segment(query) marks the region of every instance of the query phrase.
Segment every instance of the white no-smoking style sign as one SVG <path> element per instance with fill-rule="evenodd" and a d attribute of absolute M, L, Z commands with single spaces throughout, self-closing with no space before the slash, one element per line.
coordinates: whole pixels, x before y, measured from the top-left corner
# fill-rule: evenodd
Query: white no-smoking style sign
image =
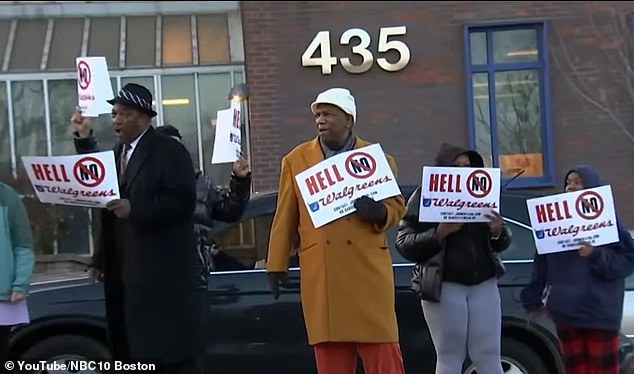
<path fill-rule="evenodd" d="M 90 86 L 91 80 L 91 73 L 90 66 L 86 60 L 80 60 L 77 65 L 78 81 L 79 88 L 83 90 L 87 90 Z"/>
<path fill-rule="evenodd" d="M 84 157 L 76 161 L 73 167 L 73 174 L 79 184 L 86 187 L 97 187 L 103 182 L 106 175 L 106 170 L 102 161 L 95 157 L 88 156 L 90 157 Z"/>
<path fill-rule="evenodd" d="M 22 159 L 27 173 L 39 200 L 44 203 L 91 207 L 105 207 L 106 203 L 119 198 L 119 193 L 115 160 L 113 150 L 82 155 L 41 157 L 37 156 L 23 156 Z"/>
<path fill-rule="evenodd" d="M 471 172 L 467 177 L 466 190 L 473 198 L 478 199 L 486 198 L 490 194 L 493 187 L 493 181 L 490 173 L 482 169 L 478 169 Z"/>
<path fill-rule="evenodd" d="M 84 116 L 91 117 L 95 117 L 101 114 L 111 112 L 112 106 L 106 102 L 114 96 L 113 95 L 111 83 L 106 61 L 104 57 L 77 57 L 76 62 L 78 101 L 78 105 Z"/>
<path fill-rule="evenodd" d="M 358 151 L 354 151 L 346 158 L 345 163 L 345 167 L 348 174 L 354 178 L 362 180 L 371 177 L 376 171 L 377 164 L 375 158 L 371 155 L 366 152 Z"/>
<path fill-rule="evenodd" d="M 499 212 L 501 183 L 500 178 L 500 168 L 470 168 L 448 167 L 425 167 L 423 170 L 419 216 L 420 222 L 485 222 L 489 220 L 486 216 L 493 210 Z"/>
<path fill-rule="evenodd" d="M 604 199 L 598 192 L 594 191 L 587 191 L 580 194 L 577 198 L 575 202 L 575 208 L 578 215 L 582 218 L 586 220 L 593 220 L 598 218 L 602 214 L 605 207 Z"/>
<path fill-rule="evenodd" d="M 366 195 L 377 201 L 401 194 L 401 192 L 380 144 L 374 144 L 369 146 L 340 154 L 327 159 L 295 176 L 296 183 L 307 210 L 315 227 L 318 228 L 339 218 L 354 212 L 354 201 L 361 196 Z"/>
<path fill-rule="evenodd" d="M 544 254 L 578 249 L 583 241 L 595 246 L 617 242 L 619 238 L 611 186 L 602 186 L 596 188 L 536 198 L 527 200 L 527 205 L 534 237 L 538 253 Z"/>

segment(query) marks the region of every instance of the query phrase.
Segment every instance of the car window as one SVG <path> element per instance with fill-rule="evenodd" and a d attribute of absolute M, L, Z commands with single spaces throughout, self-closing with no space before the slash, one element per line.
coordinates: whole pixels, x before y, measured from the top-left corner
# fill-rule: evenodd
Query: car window
<path fill-rule="evenodd" d="M 214 272 L 221 271 L 234 271 L 258 269 L 264 269 L 266 265 L 266 260 L 268 248 L 268 242 L 273 218 L 272 214 L 243 220 L 239 223 L 227 227 L 215 236 L 214 261 Z M 393 263 L 410 263 L 399 254 L 394 245 L 396 236 L 397 227 L 392 227 L 387 233 L 388 247 L 391 253 Z M 299 265 L 295 247 L 291 253 L 289 267 L 295 267 Z"/>
<path fill-rule="evenodd" d="M 240 223 L 228 226 L 216 235 L 214 253 L 214 271 L 232 271 L 262 269 L 266 267 L 266 261 L 270 231 L 274 214 L 268 214 L 242 220 Z M 523 260 L 532 259 L 535 252 L 534 239 L 530 230 L 513 222 L 506 221 L 507 226 L 512 230 L 513 240 L 509 248 L 501 253 L 502 260 Z M 386 231 L 387 240 L 393 263 L 397 264 L 410 262 L 400 255 L 395 246 L 397 227 L 395 226 Z M 289 265 L 292 267 L 297 265 L 296 253 L 293 251 Z M 629 278 L 630 287 L 634 287 L 634 277 Z"/>
<path fill-rule="evenodd" d="M 507 227 L 512 231 L 512 241 L 508 249 L 500 253 L 500 257 L 504 260 L 525 260 L 529 259 L 532 260 L 536 251 L 535 243 L 532 232 L 530 229 L 507 220 L 506 223 Z"/>
<path fill-rule="evenodd" d="M 626 278 L 626 285 L 625 285 L 627 290 L 631 290 L 634 289 L 634 274 L 633 274 Z M 629 230 L 630 236 L 631 234 L 632 239 L 634 239 L 634 230 Z"/>
<path fill-rule="evenodd" d="M 512 222 L 507 221 L 506 224 L 512 230 L 513 239 L 509 248 L 500 254 L 501 258 L 508 261 L 513 260 L 532 260 L 536 250 L 532 233 L 529 229 Z M 397 227 L 393 227 L 387 232 L 388 246 L 390 249 L 393 263 L 409 263 L 411 262 L 402 257 L 396 249 L 395 242 Z M 634 277 L 632 281 L 634 283 Z"/>
<path fill-rule="evenodd" d="M 272 213 L 242 220 L 240 223 L 229 226 L 216 235 L 215 240 L 216 246 L 213 251 L 214 271 L 233 271 L 259 269 L 265 268 L 265 263 L 268 246 L 269 235 L 273 217 Z"/>
<path fill-rule="evenodd" d="M 404 263 L 410 263 L 412 262 L 402 257 L 396 248 L 395 243 L 397 232 L 398 226 L 394 226 L 388 230 L 386 234 L 387 238 L 388 247 L 391 254 L 393 264 Z"/>
<path fill-rule="evenodd" d="M 634 274 L 626 278 L 625 286 L 627 290 L 633 290 L 634 288 Z"/>

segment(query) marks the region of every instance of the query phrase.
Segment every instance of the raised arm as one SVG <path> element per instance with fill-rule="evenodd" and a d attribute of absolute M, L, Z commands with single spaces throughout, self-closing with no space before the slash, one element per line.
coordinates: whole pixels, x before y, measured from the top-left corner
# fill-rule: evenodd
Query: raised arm
<path fill-rule="evenodd" d="M 227 222 L 234 222 L 240 219 L 250 199 L 251 179 L 251 174 L 246 163 L 248 169 L 236 171 L 238 162 L 235 162 L 230 182 L 229 191 L 218 191 L 213 185 L 210 180 L 208 182 L 208 195 L 206 201 L 206 212 L 209 219 Z"/>
<path fill-rule="evenodd" d="M 71 118 L 71 123 L 74 128 L 74 144 L 76 152 L 80 154 L 98 152 L 99 149 L 97 141 L 93 135 L 90 119 L 82 116 L 80 112 L 76 111 Z"/>

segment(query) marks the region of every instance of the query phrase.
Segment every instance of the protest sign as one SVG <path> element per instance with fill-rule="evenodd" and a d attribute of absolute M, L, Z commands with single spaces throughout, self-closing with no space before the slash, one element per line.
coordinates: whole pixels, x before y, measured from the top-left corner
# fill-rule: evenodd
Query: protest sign
<path fill-rule="evenodd" d="M 27 174 L 38 198 L 43 203 L 91 207 L 105 207 L 106 203 L 119 198 L 119 193 L 116 167 L 113 151 L 67 156 L 21 156 Z"/>
<path fill-rule="evenodd" d="M 373 144 L 365 147 L 345 152 L 329 158 L 296 175 L 295 179 L 312 221 L 315 229 L 356 211 L 353 204 L 356 199 L 365 195 L 377 201 L 402 194 L 383 151 L 379 144 Z"/>
<path fill-rule="evenodd" d="M 578 249 L 583 241 L 595 246 L 612 243 L 619 241 L 612 191 L 610 186 L 602 186 L 600 187 L 530 199 L 526 201 L 534 237 L 538 253 L 544 254 Z"/>
<path fill-rule="evenodd" d="M 105 57 L 78 57 L 76 60 L 77 78 L 78 98 L 78 105 L 84 117 L 97 117 L 101 114 L 107 113 L 111 113 L 112 107 L 107 101 L 113 98 L 113 93 L 109 74 Z"/>
<path fill-rule="evenodd" d="M 500 174 L 500 169 L 496 168 L 433 167 L 424 166 L 421 187 L 421 199 L 419 209 L 419 222 L 485 222 L 489 220 L 486 216 L 493 210 L 499 212 L 500 206 L 500 191 L 501 187 Z"/>
<path fill-rule="evenodd" d="M 241 110 L 239 102 L 234 101 L 229 109 L 222 110 L 217 112 L 216 130 L 215 134 L 214 145 L 211 164 L 216 164 L 233 162 L 239 159 L 241 155 Z"/>

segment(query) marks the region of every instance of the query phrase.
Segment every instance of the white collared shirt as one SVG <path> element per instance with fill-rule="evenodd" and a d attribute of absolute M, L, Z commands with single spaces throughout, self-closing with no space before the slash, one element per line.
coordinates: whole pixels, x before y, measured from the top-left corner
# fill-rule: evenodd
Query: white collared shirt
<path fill-rule="evenodd" d="M 124 144 L 124 146 L 123 150 L 124 154 L 121 156 L 125 159 L 126 166 L 127 164 L 131 158 L 135 150 L 138 143 L 143 136 L 148 131 L 149 127 L 148 128 L 129 144 L 127 148 Z M 127 149 L 128 147 L 127 152 L 126 151 L 126 147 Z"/>

